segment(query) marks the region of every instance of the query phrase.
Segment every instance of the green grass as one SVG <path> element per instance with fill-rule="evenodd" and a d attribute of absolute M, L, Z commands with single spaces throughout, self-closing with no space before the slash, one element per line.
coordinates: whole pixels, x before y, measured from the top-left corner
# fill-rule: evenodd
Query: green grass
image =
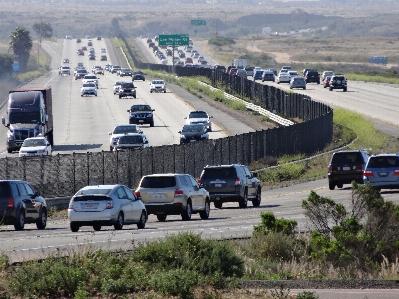
<path fill-rule="evenodd" d="M 378 75 L 368 75 L 362 74 L 346 73 L 345 75 L 348 80 L 358 81 L 371 82 L 382 83 L 395 84 L 399 84 L 399 77 L 392 77 L 392 78 L 384 76 Z"/>

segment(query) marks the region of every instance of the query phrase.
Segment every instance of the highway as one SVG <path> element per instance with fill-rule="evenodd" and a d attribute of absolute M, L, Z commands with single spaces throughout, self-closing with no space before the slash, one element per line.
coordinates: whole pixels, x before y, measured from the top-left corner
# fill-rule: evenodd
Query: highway
<path fill-rule="evenodd" d="M 226 204 L 222 210 L 212 207 L 209 220 L 200 220 L 199 215 L 194 215 L 191 221 L 183 222 L 179 216 L 170 216 L 166 222 L 158 222 L 155 216 L 151 215 L 145 229 L 139 231 L 136 226 L 125 226 L 122 231 L 116 231 L 109 227 L 96 232 L 90 227 L 82 227 L 78 233 L 70 232 L 68 220 L 64 219 L 50 220 L 46 230 L 40 231 L 32 224 L 26 225 L 25 231 L 15 231 L 13 226 L 1 226 L 0 231 L 1 240 L 0 251 L 10 256 L 12 262 L 44 258 L 50 254 L 67 254 L 99 247 L 112 250 L 128 250 L 133 248 L 135 244 L 153 240 L 180 232 L 188 232 L 201 233 L 204 238 L 240 238 L 250 236 L 254 226 L 260 223 L 260 212 L 271 211 L 278 217 L 282 217 L 298 221 L 300 231 L 308 230 L 309 225 L 301 207 L 301 203 L 313 189 L 320 195 L 329 197 L 348 207 L 351 201 L 351 191 L 349 187 L 332 191 L 328 189 L 327 178 L 298 185 L 263 191 L 261 206 L 255 209 L 250 202 L 246 210 L 239 209 L 237 204 L 233 203 Z M 113 95 L 112 84 L 120 78 L 107 72 L 100 80 L 98 97 L 80 97 L 80 82 L 73 80 L 73 76 L 59 76 L 56 69 L 64 58 L 69 58 L 72 69 L 81 61 L 90 69 L 99 62 L 89 62 L 87 57 L 76 56 L 77 45 L 75 40 L 69 41 L 62 40 L 55 43 L 44 43 L 45 50 L 49 52 L 53 58 L 51 73 L 31 82 L 29 86 L 51 85 L 53 89 L 55 124 L 55 153 L 64 153 L 109 150 L 108 133 L 118 124 L 127 123 L 128 115 L 126 111 L 133 102 L 144 102 L 150 104 L 155 110 L 155 128 L 142 127 L 153 146 L 178 143 L 179 132 L 184 122 L 183 117 L 187 115 L 191 108 L 171 92 L 164 94 L 149 94 L 148 81 L 136 82 L 138 99 L 121 99 Z M 393 117 L 399 106 L 392 99 L 396 87 L 350 82 L 348 93 L 337 91 L 330 92 L 321 86 L 310 84 L 305 92 L 317 100 L 325 101 L 336 107 L 340 106 L 366 114 L 367 110 L 375 118 L 397 125 L 399 121 Z M 391 291 L 369 291 L 359 292 L 340 290 L 340 298 L 396 298 L 396 293 Z M 387 191 L 381 193 L 385 199 L 399 203 L 397 192 Z M 93 40 L 96 51 L 106 46 L 106 42 Z M 318 290 L 320 299 L 332 298 L 331 293 Z M 219 138 L 225 135 L 217 130 L 211 133 L 211 138 Z M 3 142 L 0 157 L 7 156 Z M 0 132 L 0 136 L 5 141 L 5 127 Z M 107 48 L 107 55 L 112 58 L 112 50 Z M 6 115 L 4 106 L 0 111 L 1 116 Z"/>
<path fill-rule="evenodd" d="M 81 80 L 74 80 L 73 75 L 58 75 L 58 68 L 62 63 L 63 58 L 69 58 L 72 71 L 78 62 L 83 62 L 89 73 L 93 65 L 100 65 L 104 66 L 107 62 L 94 61 L 89 61 L 86 51 L 85 56 L 78 56 L 75 51 L 88 41 L 84 38 L 80 44 L 73 40 L 59 40 L 55 43 L 44 42 L 43 47 L 52 57 L 51 72 L 27 84 L 28 87 L 39 86 L 52 86 L 54 126 L 54 143 L 53 154 L 66 154 L 74 152 L 80 152 L 109 150 L 109 134 L 116 125 L 128 123 L 129 115 L 127 111 L 135 103 L 148 103 L 154 110 L 155 127 L 142 126 L 142 130 L 148 137 L 151 146 L 157 146 L 175 144 L 180 144 L 180 132 L 185 122 L 184 117 L 195 109 L 171 92 L 163 93 L 150 93 L 149 81 L 134 81 L 137 88 L 137 99 L 129 98 L 119 99 L 117 95 L 113 95 L 113 84 L 117 81 L 131 79 L 125 77 L 121 78 L 114 74 L 106 72 L 104 76 L 100 75 L 98 96 L 80 97 Z M 15 157 L 19 153 L 7 154 L 5 143 L 7 129 L 3 126 L 0 130 L 0 137 L 3 141 L 0 150 L 0 158 L 7 156 Z M 107 57 L 114 57 L 112 49 L 108 49 L 104 40 L 98 41 L 93 39 L 93 46 L 96 51 L 97 60 L 100 56 L 100 48 L 107 48 Z M 214 131 L 209 133 L 211 140 L 227 136 L 217 124 L 218 118 L 215 114 L 216 125 L 212 126 Z M 0 111 L 0 116 L 6 117 L 6 104 Z M 107 63 L 113 64 L 112 59 Z M 246 128 L 247 133 L 251 128 Z"/>

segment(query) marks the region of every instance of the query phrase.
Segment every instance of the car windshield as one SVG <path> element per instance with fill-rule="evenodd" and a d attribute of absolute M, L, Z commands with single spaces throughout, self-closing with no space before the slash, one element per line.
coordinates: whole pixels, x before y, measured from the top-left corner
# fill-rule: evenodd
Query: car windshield
<path fill-rule="evenodd" d="M 353 152 L 351 153 L 345 152 L 347 153 L 335 153 L 334 155 L 331 163 L 334 164 L 362 164 L 363 162 L 363 160 L 361 154 L 357 152 Z"/>
<path fill-rule="evenodd" d="M 114 129 L 113 134 L 119 134 L 130 133 L 134 133 L 138 132 L 137 126 L 136 125 L 133 125 L 129 126 L 119 126 Z"/>
<path fill-rule="evenodd" d="M 113 85 L 118 86 L 119 86 L 123 83 L 121 82 L 117 82 Z"/>
<path fill-rule="evenodd" d="M 27 139 L 23 142 L 22 147 L 33 147 L 42 146 L 46 146 L 46 141 L 43 139 Z"/>
<path fill-rule="evenodd" d="M 84 82 L 83 87 L 95 87 L 95 84 L 93 83 L 85 83 Z"/>
<path fill-rule="evenodd" d="M 165 81 L 159 80 L 155 80 L 151 82 L 154 84 L 162 84 L 163 86 L 164 82 Z"/>
<path fill-rule="evenodd" d="M 139 144 L 143 143 L 143 137 L 139 135 L 135 135 L 137 136 L 124 136 L 119 139 L 118 143 L 121 144 Z"/>
<path fill-rule="evenodd" d="M 397 156 L 380 156 L 378 157 L 370 157 L 369 160 L 367 167 L 368 168 L 388 168 L 395 167 L 395 168 L 399 167 L 399 160 Z"/>
<path fill-rule="evenodd" d="M 62 69 L 69 69 L 69 67 L 65 66 L 63 66 Z"/>
<path fill-rule="evenodd" d="M 196 112 L 192 112 L 189 114 L 189 118 L 208 118 L 207 114 L 206 112 L 198 111 L 194 111 Z"/>
<path fill-rule="evenodd" d="M 294 82 L 299 83 L 303 83 L 306 81 L 302 78 L 294 78 Z"/>
<path fill-rule="evenodd" d="M 174 176 L 170 177 L 162 176 L 158 177 L 144 177 L 142 181 L 141 182 L 140 187 L 145 188 L 167 188 L 176 186 L 176 180 Z"/>
<path fill-rule="evenodd" d="M 134 88 L 134 87 L 133 83 L 122 83 L 122 88 Z"/>
<path fill-rule="evenodd" d="M 134 105 L 131 107 L 131 111 L 150 111 L 152 110 L 150 106 L 148 105 Z"/>
<path fill-rule="evenodd" d="M 88 72 L 84 69 L 79 69 L 78 68 L 77 73 L 86 73 Z"/>
<path fill-rule="evenodd" d="M 200 132 L 204 130 L 204 126 L 202 125 L 185 125 L 182 130 L 182 132 Z"/>
<path fill-rule="evenodd" d="M 86 74 L 85 79 L 97 79 L 97 77 L 95 76 L 87 75 Z"/>

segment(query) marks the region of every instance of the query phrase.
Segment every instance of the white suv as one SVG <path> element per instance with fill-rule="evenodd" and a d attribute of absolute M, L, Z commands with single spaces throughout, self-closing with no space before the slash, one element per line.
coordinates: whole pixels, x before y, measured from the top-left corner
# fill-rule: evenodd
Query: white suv
<path fill-rule="evenodd" d="M 94 83 L 98 89 L 98 79 L 99 79 L 96 75 L 92 74 L 87 74 L 87 76 L 86 74 L 82 80 L 82 83 Z"/>
<path fill-rule="evenodd" d="M 153 81 L 150 83 L 150 92 L 161 92 L 166 93 L 166 82 L 164 80 L 160 80 L 159 79 L 155 80 L 151 80 Z"/>
<path fill-rule="evenodd" d="M 213 116 L 209 116 L 207 112 L 203 111 L 191 111 L 188 116 L 183 119 L 186 119 L 186 124 L 203 124 L 207 130 L 208 131 L 212 131 L 212 120 Z"/>
<path fill-rule="evenodd" d="M 208 219 L 210 211 L 210 201 L 208 191 L 201 187 L 195 179 L 191 175 L 185 174 L 155 174 L 143 176 L 134 194 L 141 199 L 145 206 L 148 214 L 153 214 L 157 216 L 158 220 L 162 222 L 166 220 L 167 215 L 181 215 L 182 219 L 186 221 L 191 219 L 192 214 L 199 213 L 202 219 Z"/>
<path fill-rule="evenodd" d="M 66 74 L 70 75 L 70 67 L 68 66 L 61 66 L 59 69 L 59 75 L 63 75 Z"/>

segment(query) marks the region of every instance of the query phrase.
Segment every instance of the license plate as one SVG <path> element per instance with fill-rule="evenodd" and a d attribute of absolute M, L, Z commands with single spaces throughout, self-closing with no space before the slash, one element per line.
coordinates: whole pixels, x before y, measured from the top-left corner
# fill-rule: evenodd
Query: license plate
<path fill-rule="evenodd" d="M 222 184 L 215 184 L 215 187 L 222 187 Z"/>
<path fill-rule="evenodd" d="M 191 142 L 195 142 L 197 140 L 193 139 L 191 140 L 189 141 Z"/>
<path fill-rule="evenodd" d="M 91 209 L 96 208 L 98 207 L 98 203 L 85 203 L 84 206 L 85 209 Z"/>
<path fill-rule="evenodd" d="M 139 122 L 144 122 L 144 120 L 139 120 Z"/>
<path fill-rule="evenodd" d="M 389 174 L 386 172 L 379 172 L 379 175 L 383 177 L 387 176 Z"/>
<path fill-rule="evenodd" d="M 350 170 L 350 167 L 343 167 L 343 170 L 346 171 Z"/>

